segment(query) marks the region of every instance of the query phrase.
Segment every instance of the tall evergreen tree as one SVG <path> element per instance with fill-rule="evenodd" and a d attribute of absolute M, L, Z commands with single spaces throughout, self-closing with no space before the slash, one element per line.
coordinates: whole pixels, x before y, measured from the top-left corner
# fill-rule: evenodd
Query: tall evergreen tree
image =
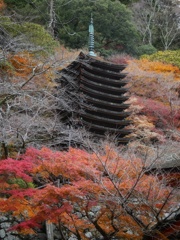
<path fill-rule="evenodd" d="M 66 46 L 72 48 L 82 48 L 87 46 L 88 42 L 88 29 L 91 13 L 93 13 L 95 32 L 95 46 L 96 50 L 103 54 L 110 53 L 114 51 L 125 51 L 129 53 L 134 53 L 138 35 L 131 18 L 131 13 L 126 6 L 117 0 L 114 1 L 110 0 L 100 0 L 94 1 L 88 0 L 75 0 L 71 1 L 63 0 L 54 0 L 52 9 L 52 0 L 22 0 L 18 3 L 13 0 L 4 0 L 11 5 L 20 15 L 24 15 L 25 19 L 31 21 L 45 25 L 55 37 L 59 39 Z M 129 3 L 132 1 L 123 1 L 123 3 Z"/>
<path fill-rule="evenodd" d="M 131 20 L 131 13 L 124 4 L 122 4 L 118 1 L 101 0 L 95 1 L 75 0 L 66 5 L 66 0 L 63 0 L 61 6 L 56 7 L 56 14 L 62 21 L 57 23 L 58 37 L 64 42 L 66 46 L 73 48 L 81 48 L 87 46 L 88 36 L 88 27 L 91 13 L 93 13 L 95 32 L 95 47 L 96 51 L 100 51 L 101 53 L 110 52 L 114 50 L 119 51 L 125 51 L 132 54 L 135 50 L 135 46 L 137 41 L 137 33 L 135 28 Z"/>

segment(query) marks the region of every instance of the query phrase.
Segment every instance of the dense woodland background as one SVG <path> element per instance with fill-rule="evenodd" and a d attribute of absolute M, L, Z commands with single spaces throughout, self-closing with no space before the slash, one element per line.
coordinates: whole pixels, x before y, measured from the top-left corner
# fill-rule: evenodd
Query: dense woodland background
<path fill-rule="evenodd" d="M 9 223 L 14 236 L 23 237 L 26 233 L 25 239 L 38 238 L 39 230 L 46 222 L 55 224 L 59 239 L 179 239 L 179 182 L 180 177 L 178 171 L 180 156 L 180 2 L 176 0 L 126 0 L 122 1 L 98 0 L 0 0 L 0 160 L 0 209 L 5 220 Z M 116 136 L 107 135 L 104 139 L 97 139 L 84 128 L 77 129 L 73 123 L 76 119 L 70 118 L 71 126 L 61 121 L 66 110 L 73 112 L 73 103 L 76 96 L 66 96 L 66 90 L 58 84 L 58 71 L 65 67 L 75 59 L 81 51 L 88 53 L 88 29 L 91 13 L 93 13 L 95 32 L 95 50 L 99 59 L 113 62 L 117 64 L 128 64 L 126 69 L 130 96 L 129 100 L 132 123 L 130 127 L 133 131 L 129 145 L 123 146 L 116 144 Z M 3 228 L 0 223 L 0 235 Z M 165 170 L 171 169 L 171 174 Z M 8 232 L 3 235 L 7 237 Z"/>

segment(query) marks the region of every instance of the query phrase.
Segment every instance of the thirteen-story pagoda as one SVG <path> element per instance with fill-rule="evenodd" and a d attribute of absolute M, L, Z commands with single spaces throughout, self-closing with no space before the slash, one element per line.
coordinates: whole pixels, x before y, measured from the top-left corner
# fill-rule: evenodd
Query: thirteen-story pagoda
<path fill-rule="evenodd" d="M 128 89 L 125 87 L 128 81 L 124 79 L 127 74 L 122 72 L 127 66 L 122 64 L 119 65 L 104 61 L 98 60 L 94 52 L 94 35 L 93 20 L 91 16 L 91 21 L 89 27 L 89 54 L 80 53 L 76 60 L 72 62 L 69 66 L 60 71 L 61 75 L 61 81 L 63 86 L 67 86 L 66 90 L 69 95 L 72 95 L 73 91 L 76 92 L 75 102 L 76 108 L 74 116 L 78 119 L 81 124 L 86 127 L 97 136 L 103 136 L 107 133 L 116 135 L 119 143 L 127 143 L 130 139 L 128 136 L 132 131 L 126 127 L 129 126 L 130 122 L 127 118 L 129 117 L 130 113 L 128 110 L 129 104 L 125 103 L 129 98 L 128 93 Z M 66 114 L 69 116 L 70 112 Z"/>

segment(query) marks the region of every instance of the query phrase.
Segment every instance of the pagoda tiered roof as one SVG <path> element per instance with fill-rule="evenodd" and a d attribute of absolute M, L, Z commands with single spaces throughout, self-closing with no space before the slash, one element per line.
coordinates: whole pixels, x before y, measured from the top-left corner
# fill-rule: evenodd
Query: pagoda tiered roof
<path fill-rule="evenodd" d="M 127 67 L 123 64 L 119 65 L 99 60 L 94 57 L 88 56 L 82 53 L 80 53 L 77 59 L 70 64 L 67 68 L 61 70 L 61 77 L 63 84 L 67 85 L 71 85 L 71 90 L 67 87 L 66 91 L 72 94 L 72 86 L 74 86 L 74 90 L 78 91 L 79 96 L 83 95 L 83 98 L 79 97 L 79 101 L 78 106 L 80 106 L 76 114 L 76 118 L 79 118 L 82 124 L 87 127 L 88 130 L 91 131 L 98 136 L 102 136 L 108 133 L 116 134 L 118 137 L 118 142 L 125 143 L 129 141 L 128 135 L 133 131 L 127 128 L 131 122 L 127 119 L 131 113 L 128 110 L 129 104 L 125 103 L 129 98 L 128 93 L 128 89 L 124 86 L 129 82 L 123 78 L 128 74 L 121 71 Z"/>
<path fill-rule="evenodd" d="M 120 88 L 116 86 L 117 87 L 106 85 L 107 84 L 98 83 L 94 81 L 88 79 L 84 77 L 81 77 L 81 81 L 83 85 L 88 86 L 89 86 L 93 89 L 98 90 L 98 89 L 104 92 L 111 93 L 116 94 L 114 93 L 119 94 L 125 93 L 129 90 L 126 88 L 122 87 Z"/>
<path fill-rule="evenodd" d="M 103 68 L 104 70 L 104 68 L 114 72 L 118 72 L 118 73 L 123 70 L 128 66 L 124 64 L 120 65 L 116 65 L 109 62 L 103 62 L 96 59 L 92 59 L 89 61 L 92 66 L 96 66 L 102 69 Z"/>
<path fill-rule="evenodd" d="M 126 80 L 122 80 L 121 78 L 121 82 L 119 79 L 113 79 L 109 77 L 99 76 L 95 74 L 93 74 L 83 69 L 81 69 L 81 76 L 84 76 L 93 81 L 106 84 L 108 85 L 110 84 L 112 86 L 123 86 L 127 84 L 129 82 Z M 123 78 L 126 77 L 127 74 L 123 74 L 121 77 Z"/>
<path fill-rule="evenodd" d="M 97 99 L 107 100 L 108 100 L 108 101 L 113 99 L 114 101 L 112 102 L 117 102 L 117 103 L 128 100 L 129 98 L 128 96 L 113 94 L 105 93 L 104 91 L 96 90 L 93 89 L 85 86 L 86 85 L 81 84 L 80 87 L 84 93 L 85 93 L 89 96 L 94 96 L 99 98 Z"/>
<path fill-rule="evenodd" d="M 109 116 L 110 117 L 112 116 L 115 120 L 115 118 L 119 119 L 123 118 L 122 119 L 129 117 L 131 114 L 131 112 L 119 111 L 114 111 L 108 110 Z M 99 108 L 96 106 L 97 107 L 88 106 L 90 107 L 86 107 L 86 111 L 88 114 L 88 112 L 93 114 L 94 112 L 94 114 L 99 113 L 102 115 L 107 114 L 107 110 L 105 109 Z M 83 112 L 82 113 L 83 115 Z"/>

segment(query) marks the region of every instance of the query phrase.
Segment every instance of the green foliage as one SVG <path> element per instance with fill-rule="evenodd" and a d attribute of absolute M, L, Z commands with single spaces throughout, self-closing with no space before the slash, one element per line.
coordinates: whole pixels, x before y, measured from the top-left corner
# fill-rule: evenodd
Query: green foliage
<path fill-rule="evenodd" d="M 144 55 L 140 58 L 145 58 L 151 61 L 158 61 L 174 65 L 179 67 L 180 69 L 180 50 L 169 50 L 165 51 L 159 51 L 153 54 L 148 56 L 149 55 Z"/>
<path fill-rule="evenodd" d="M 122 52 L 135 53 L 135 49 L 138 39 L 138 35 L 131 18 L 131 13 L 125 5 L 131 3 L 131 1 L 122 1 L 100 0 L 96 1 L 78 0 L 69 1 L 65 0 L 54 1 L 55 16 L 56 18 L 53 29 L 56 37 L 68 47 L 76 49 L 82 48 L 88 46 L 88 29 L 91 13 L 93 13 L 95 32 L 95 50 L 106 57 L 114 51 Z M 33 22 L 46 26 L 50 22 L 49 7 L 48 1 L 43 0 L 23 1 L 19 4 L 11 0 L 7 1 L 12 4 L 18 14 L 30 19 L 33 17 Z"/>
<path fill-rule="evenodd" d="M 117 52 L 113 49 L 107 49 L 103 48 L 100 44 L 96 43 L 95 44 L 95 49 L 97 50 L 99 54 L 105 58 L 109 58 L 108 57 L 113 55 Z"/>
<path fill-rule="evenodd" d="M 14 69 L 11 63 L 8 61 L 4 59 L 5 60 L 1 60 L 0 63 L 0 69 L 2 70 L 6 70 L 8 68 L 12 70 Z"/>
<path fill-rule="evenodd" d="M 23 41 L 24 46 L 26 47 L 25 44 L 29 45 L 34 46 L 35 49 L 37 49 L 41 51 L 53 52 L 54 49 L 57 44 L 57 43 L 51 36 L 44 28 L 44 27 L 38 24 L 27 22 L 21 24 L 14 22 L 8 17 L 1 17 L 0 22 L 1 26 L 8 35 L 8 37 L 12 39 L 15 38 L 22 37 L 23 40 L 18 40 L 20 41 L 18 42 Z"/>
<path fill-rule="evenodd" d="M 31 182 L 27 182 L 25 181 L 21 178 L 13 178 L 12 180 L 12 178 L 8 180 L 8 183 L 11 184 L 17 184 L 21 189 L 34 188 L 35 187 L 33 183 Z"/>
<path fill-rule="evenodd" d="M 119 52 L 125 52 L 134 53 L 135 47 L 137 40 L 138 36 L 136 31 L 132 23 L 131 18 L 131 13 L 124 4 L 122 4 L 118 1 L 101 0 L 95 1 L 75 0 L 66 5 L 66 1 L 62 1 L 63 6 L 57 6 L 56 11 L 59 17 L 60 16 L 63 23 L 70 21 L 68 25 L 64 25 L 58 28 L 58 35 L 60 39 L 64 42 L 66 46 L 73 48 L 81 48 L 87 46 L 88 40 L 88 27 L 90 20 L 90 16 L 93 12 L 94 25 L 95 29 L 95 45 L 96 51 L 103 52 L 102 49 L 109 51 L 115 50 Z"/>
<path fill-rule="evenodd" d="M 7 4 L 14 5 L 18 7 L 20 7 L 27 3 L 25 0 L 17 0 L 19 1 L 15 0 L 5 0 L 3 1 Z"/>
<path fill-rule="evenodd" d="M 128 5 L 132 3 L 139 1 L 137 0 L 119 0 L 119 2 L 124 3 L 122 4 Z M 117 0 L 113 0 L 111 1 L 115 1 Z"/>
<path fill-rule="evenodd" d="M 22 21 L 22 18 L 24 15 L 25 19 L 29 19 L 30 22 L 33 22 L 32 21 L 39 24 L 43 24 L 45 27 L 49 20 L 48 16 L 49 14 L 49 6 L 48 1 L 44 0 L 17 0 L 5 0 L 5 2 L 7 5 L 7 9 L 15 11 L 17 14 L 13 17 L 18 21 Z"/>
<path fill-rule="evenodd" d="M 38 46 L 40 46 L 48 50 L 52 50 L 57 44 L 57 43 L 45 29 L 41 25 L 32 23 L 24 23 L 21 31 L 22 33 L 27 35 L 27 36 L 31 42 Z"/>
<path fill-rule="evenodd" d="M 137 49 L 137 55 L 140 56 L 145 54 L 150 55 L 155 53 L 156 51 L 157 53 L 157 50 L 154 46 L 150 45 L 141 45 L 143 46 L 139 46 Z"/>

